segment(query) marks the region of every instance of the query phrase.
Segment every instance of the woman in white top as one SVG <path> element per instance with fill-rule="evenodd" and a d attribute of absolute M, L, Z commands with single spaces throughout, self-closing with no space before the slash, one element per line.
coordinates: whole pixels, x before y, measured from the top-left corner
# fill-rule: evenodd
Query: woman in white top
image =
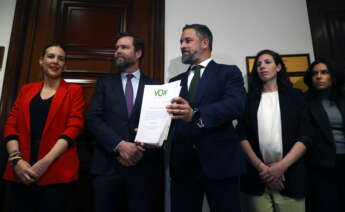
<path fill-rule="evenodd" d="M 247 172 L 241 177 L 241 189 L 244 193 L 243 200 L 244 211 L 267 212 L 289 211 L 300 212 L 305 211 L 306 173 L 306 168 L 305 161 L 303 156 L 311 144 L 310 135 L 311 130 L 303 95 L 300 90 L 292 88 L 292 85 L 287 76 L 285 66 L 280 55 L 270 50 L 263 50 L 258 53 L 255 59 L 252 71 L 247 100 L 245 113 L 238 126 L 242 147 L 247 159 Z"/>

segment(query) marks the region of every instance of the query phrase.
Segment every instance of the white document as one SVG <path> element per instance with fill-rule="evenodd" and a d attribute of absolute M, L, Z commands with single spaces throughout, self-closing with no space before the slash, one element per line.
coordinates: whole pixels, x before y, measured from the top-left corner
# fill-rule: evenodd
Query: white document
<path fill-rule="evenodd" d="M 166 138 L 171 121 L 171 118 L 169 114 L 166 109 L 166 106 L 170 105 L 173 97 L 178 97 L 181 89 L 180 81 L 175 81 L 175 82 L 163 84 L 164 85 L 145 85 L 143 99 L 141 108 L 141 112 L 138 129 L 135 141 L 141 142 L 157 146 L 162 146 L 164 139 Z"/>

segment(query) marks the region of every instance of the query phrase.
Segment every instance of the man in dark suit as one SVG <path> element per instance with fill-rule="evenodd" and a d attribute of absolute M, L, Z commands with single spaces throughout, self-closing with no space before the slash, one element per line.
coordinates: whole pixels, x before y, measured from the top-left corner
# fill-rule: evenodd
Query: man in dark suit
<path fill-rule="evenodd" d="M 88 128 L 96 138 L 96 142 L 91 167 L 91 172 L 93 175 L 93 191 L 95 207 L 96 211 L 103 212 L 109 211 L 113 212 L 120 211 L 121 203 L 126 202 L 129 212 L 152 212 L 154 193 L 156 189 L 160 153 L 160 149 L 148 149 L 143 145 L 134 141 L 135 137 L 135 130 L 138 126 L 144 87 L 145 84 L 157 84 L 151 79 L 141 73 L 139 69 L 139 65 L 144 53 L 144 42 L 134 35 L 127 33 L 122 33 L 117 36 L 114 57 L 115 65 L 120 69 L 121 73 L 110 75 L 98 80 L 89 108 L 88 113 L 87 122 Z"/>
<path fill-rule="evenodd" d="M 182 89 L 179 97 L 173 99 L 172 104 L 167 107 L 168 112 L 172 114 L 174 119 L 168 141 L 171 142 L 170 167 L 172 180 L 171 187 L 171 196 L 172 212 L 196 212 L 201 211 L 204 194 L 206 194 L 211 211 L 223 212 L 221 211 L 236 212 L 240 211 L 239 187 L 239 175 L 244 172 L 244 163 L 239 138 L 233 126 L 233 121 L 239 119 L 244 110 L 245 100 L 245 91 L 241 72 L 236 66 L 219 64 L 213 61 L 211 57 L 213 35 L 207 26 L 198 24 L 184 26 L 180 42 L 181 44 L 182 60 L 183 64 L 190 64 L 188 71 L 171 79 L 171 81 L 181 80 Z"/>

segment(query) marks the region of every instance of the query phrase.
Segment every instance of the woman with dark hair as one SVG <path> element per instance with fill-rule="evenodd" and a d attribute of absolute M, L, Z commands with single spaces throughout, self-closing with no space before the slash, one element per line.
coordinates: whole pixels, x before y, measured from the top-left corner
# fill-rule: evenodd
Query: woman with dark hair
<path fill-rule="evenodd" d="M 241 189 L 243 193 L 244 206 L 246 206 L 248 211 L 284 211 L 305 212 L 306 176 L 306 164 L 303 156 L 311 144 L 310 135 L 310 126 L 303 94 L 300 90 L 292 88 L 292 85 L 287 76 L 285 65 L 280 55 L 273 51 L 269 50 L 263 50 L 256 55 L 252 71 L 252 77 L 249 87 L 249 92 L 247 98 L 245 114 L 239 124 L 238 129 L 242 140 L 241 143 L 243 150 L 247 158 L 247 172 L 241 177 Z"/>
<path fill-rule="evenodd" d="M 311 210 L 313 212 L 323 212 L 328 211 L 337 212 L 341 212 L 345 211 L 345 127 L 344 123 L 345 117 L 345 98 L 342 92 L 342 81 L 344 78 L 340 71 L 336 70 L 334 64 L 327 60 L 321 59 L 312 63 L 305 74 L 304 81 L 309 88 L 306 98 L 309 105 L 310 117 L 314 129 L 313 144 L 310 156 L 310 189 L 309 193 Z"/>
<path fill-rule="evenodd" d="M 52 44 L 43 49 L 39 62 L 42 68 L 43 74 L 43 80 L 40 82 L 28 83 L 22 87 L 14 104 L 6 124 L 4 133 L 7 151 L 9 155 L 8 163 L 3 177 L 8 183 L 7 188 L 10 212 L 26 212 L 41 211 L 39 212 L 65 211 L 65 201 L 68 183 L 77 180 L 79 163 L 75 141 L 76 137 L 80 134 L 84 121 L 83 117 L 84 103 L 84 98 L 82 92 L 82 88 L 78 85 L 66 83 L 61 77 L 65 64 L 65 51 L 61 45 L 57 44 Z"/>

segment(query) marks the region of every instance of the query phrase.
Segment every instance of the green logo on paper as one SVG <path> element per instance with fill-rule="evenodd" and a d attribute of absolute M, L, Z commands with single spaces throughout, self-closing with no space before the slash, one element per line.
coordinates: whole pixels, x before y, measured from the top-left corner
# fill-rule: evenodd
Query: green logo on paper
<path fill-rule="evenodd" d="M 167 90 L 159 89 L 155 91 L 153 92 L 155 92 L 155 96 L 163 96 L 167 94 Z"/>

